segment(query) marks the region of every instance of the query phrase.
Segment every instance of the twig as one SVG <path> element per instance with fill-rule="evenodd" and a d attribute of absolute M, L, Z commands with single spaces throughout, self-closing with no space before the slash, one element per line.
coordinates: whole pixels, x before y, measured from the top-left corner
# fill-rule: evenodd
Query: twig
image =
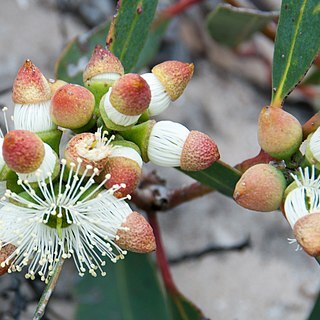
<path fill-rule="evenodd" d="M 205 0 L 180 0 L 180 1 L 168 7 L 162 11 L 159 15 L 159 19 L 164 18 L 170 18 L 176 16 L 180 14 L 190 7 L 194 5 L 204 1 Z"/>
<path fill-rule="evenodd" d="M 140 208 L 146 211 L 150 210 L 155 211 L 165 211 L 173 208 L 185 202 L 190 201 L 214 191 L 213 189 L 198 182 L 195 182 L 180 188 L 173 189 L 169 189 L 164 185 L 163 181 L 158 181 L 154 178 L 155 173 L 151 173 L 150 176 L 154 176 L 153 177 L 150 184 L 143 180 L 141 185 L 132 195 L 132 202 L 136 204 Z"/>
<path fill-rule="evenodd" d="M 40 320 L 43 316 L 45 312 L 45 310 L 50 298 L 57 283 L 59 276 L 61 272 L 64 261 L 65 260 L 61 258 L 57 264 L 53 272 L 53 274 L 48 283 L 45 289 L 39 302 L 33 318 L 33 320 Z"/>
<path fill-rule="evenodd" d="M 196 259 L 204 256 L 211 253 L 220 253 L 228 251 L 240 251 L 247 248 L 251 246 L 251 243 L 249 235 L 247 238 L 240 242 L 233 245 L 226 246 L 222 245 L 211 245 L 201 250 L 189 253 L 181 254 L 183 255 L 173 258 L 169 259 L 169 264 L 173 265 L 176 264 L 187 261 Z"/>
<path fill-rule="evenodd" d="M 156 253 L 157 263 L 160 269 L 161 274 L 166 288 L 169 292 L 173 293 L 178 293 L 178 291 L 172 277 L 169 267 L 166 255 L 164 249 L 161 237 L 159 226 L 157 219 L 156 212 L 152 211 L 147 211 L 147 213 L 149 220 L 151 226 L 152 226 L 156 242 L 157 250 L 156 248 Z"/>

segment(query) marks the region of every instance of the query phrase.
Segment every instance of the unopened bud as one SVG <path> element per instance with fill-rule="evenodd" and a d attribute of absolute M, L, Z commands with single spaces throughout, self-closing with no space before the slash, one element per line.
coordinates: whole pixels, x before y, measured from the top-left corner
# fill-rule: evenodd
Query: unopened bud
<path fill-rule="evenodd" d="M 279 208 L 281 203 L 286 185 L 286 181 L 281 171 L 268 164 L 257 164 L 245 171 L 236 185 L 233 196 L 236 202 L 241 206 L 250 210 L 266 212 L 273 211 Z"/>
<path fill-rule="evenodd" d="M 82 127 L 88 123 L 92 117 L 94 109 L 95 104 L 95 100 L 93 95 L 90 91 L 83 87 L 78 85 L 68 84 L 58 89 L 52 98 L 50 112 L 53 122 L 60 126 L 65 128 L 76 129 Z"/>
<path fill-rule="evenodd" d="M 259 117 L 258 138 L 261 148 L 271 156 L 277 159 L 288 159 L 296 152 L 297 152 L 301 144 L 303 135 L 301 125 L 297 119 L 290 114 L 280 108 L 272 107 L 264 107 L 261 112 Z"/>
<path fill-rule="evenodd" d="M 22 130 L 12 130 L 5 135 L 2 147 L 3 157 L 9 168 L 13 170 L 18 173 L 28 173 L 36 171 L 40 166 L 44 158 L 45 152 L 44 144 L 38 136 L 34 133 L 30 131 Z"/>
<path fill-rule="evenodd" d="M 155 239 L 152 228 L 142 215 L 137 212 L 132 212 L 126 219 L 126 221 L 122 223 L 121 228 L 117 232 L 118 240 L 115 240 L 115 243 L 123 249 L 134 252 L 141 253 L 148 253 L 154 251 L 156 247 Z"/>

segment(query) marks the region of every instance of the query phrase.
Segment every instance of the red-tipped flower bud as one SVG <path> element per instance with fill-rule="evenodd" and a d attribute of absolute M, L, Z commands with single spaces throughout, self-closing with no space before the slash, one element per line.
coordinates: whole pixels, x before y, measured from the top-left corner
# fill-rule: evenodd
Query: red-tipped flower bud
<path fill-rule="evenodd" d="M 279 208 L 281 203 L 286 185 L 286 181 L 281 171 L 280 171 L 271 165 L 267 164 L 257 164 L 248 169 L 242 176 L 236 185 L 233 196 L 236 202 L 241 206 L 250 210 L 266 212 L 273 211 Z"/>
<path fill-rule="evenodd" d="M 51 92 L 50 87 L 46 79 L 38 68 L 28 58 L 24 64 L 19 70 L 13 85 L 12 98 L 14 103 L 19 104 L 34 104 L 49 100 L 51 97 Z"/>
<path fill-rule="evenodd" d="M 10 266 L 11 263 L 9 258 L 11 255 L 16 249 L 16 247 L 15 246 L 11 244 L 7 244 L 7 245 L 2 247 L 0 250 L 0 276 L 4 275 L 8 270 Z"/>
<path fill-rule="evenodd" d="M 187 128 L 180 124 L 169 121 L 160 121 L 153 126 L 150 134 L 148 146 L 148 156 L 151 162 L 160 166 L 171 167 L 181 167 L 181 169 L 188 171 L 196 171 L 205 169 L 220 158 L 220 155 L 216 144 L 211 138 L 201 132 L 195 131 L 190 132 Z"/>
<path fill-rule="evenodd" d="M 154 251 L 156 247 L 155 239 L 152 228 L 142 215 L 136 212 L 132 212 L 126 219 L 122 224 L 120 229 L 118 230 L 117 235 L 115 242 L 118 245 L 123 249 L 134 252 L 141 253 L 148 253 Z"/>
<path fill-rule="evenodd" d="M 100 108 L 101 115 L 107 127 L 116 130 L 123 130 L 137 122 L 143 112 L 147 110 L 151 99 L 151 94 L 150 89 L 146 81 L 138 74 L 126 74 L 116 81 L 105 96 L 101 99 Z"/>
<path fill-rule="evenodd" d="M 118 185 L 123 186 L 118 190 L 114 194 L 117 198 L 121 198 L 133 192 L 136 188 L 140 180 L 141 175 L 142 161 L 141 157 L 137 151 L 132 148 L 128 146 L 122 146 L 116 145 L 113 149 L 110 156 L 105 168 L 105 173 L 110 174 L 110 179 L 106 181 L 105 186 L 107 189 L 112 188 L 113 185 Z"/>
<path fill-rule="evenodd" d="M 32 132 L 24 130 L 13 130 L 8 132 L 4 138 L 2 149 L 4 159 L 8 166 L 13 170 L 18 173 L 28 173 L 36 171 L 40 166 L 44 158 L 45 152 L 44 145 L 42 141 L 37 135 Z"/>
<path fill-rule="evenodd" d="M 89 80 L 95 80 L 104 81 L 109 80 L 113 81 L 115 80 L 124 74 L 124 70 L 122 65 L 119 59 L 108 50 L 103 48 L 99 43 L 95 48 L 93 53 L 83 74 L 83 81 L 84 83 Z"/>
<path fill-rule="evenodd" d="M 185 89 L 193 74 L 194 68 L 194 64 L 185 63 L 178 61 L 166 61 L 157 65 L 152 69 L 152 73 L 156 76 L 163 86 L 170 97 L 172 101 L 174 101 L 179 98 Z"/>
<path fill-rule="evenodd" d="M 95 104 L 95 100 L 93 95 L 90 91 L 83 87 L 78 85 L 68 84 L 58 89 L 52 98 L 50 111 L 53 122 L 60 126 L 65 128 L 76 129 L 82 127 L 88 123 L 92 117 L 94 109 Z"/>
<path fill-rule="evenodd" d="M 277 159 L 288 159 L 296 152 L 297 152 L 301 144 L 303 135 L 301 125 L 297 119 L 290 114 L 280 108 L 272 107 L 264 107 L 261 112 L 259 117 L 258 138 L 261 148 L 271 156 Z"/>

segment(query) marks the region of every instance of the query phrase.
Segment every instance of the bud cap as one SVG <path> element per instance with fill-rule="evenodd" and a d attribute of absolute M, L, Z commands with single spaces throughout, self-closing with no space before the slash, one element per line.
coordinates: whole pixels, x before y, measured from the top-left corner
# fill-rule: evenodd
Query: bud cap
<path fill-rule="evenodd" d="M 152 73 L 156 76 L 165 88 L 172 101 L 177 100 L 182 94 L 191 78 L 193 74 L 194 68 L 194 64 L 185 63 L 178 61 L 166 61 L 157 65 L 152 69 Z"/>

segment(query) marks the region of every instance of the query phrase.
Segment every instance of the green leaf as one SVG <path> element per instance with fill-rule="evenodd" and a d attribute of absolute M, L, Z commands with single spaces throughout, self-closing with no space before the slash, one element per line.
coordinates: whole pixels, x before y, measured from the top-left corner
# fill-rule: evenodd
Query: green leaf
<path fill-rule="evenodd" d="M 94 278 L 88 275 L 80 279 L 75 288 L 75 297 L 77 302 L 76 320 L 98 319 L 121 320 L 151 319 L 154 320 L 191 320 L 204 319 L 202 313 L 191 303 L 179 293 L 171 294 L 167 295 L 157 275 L 155 266 L 151 259 L 150 255 L 132 254 L 126 256 L 125 260 L 108 266 L 108 275 L 104 278 Z"/>
<path fill-rule="evenodd" d="M 124 260 L 107 266 L 108 275 L 104 278 L 93 278 L 89 275 L 81 279 L 76 287 L 76 298 L 79 303 L 77 307 L 76 316 L 76 320 L 99 319 L 117 319 L 121 320 L 150 319 L 159 320 L 168 319 L 168 311 L 164 297 L 155 270 L 154 265 L 148 255 L 128 254 Z"/>
<path fill-rule="evenodd" d="M 110 22 L 105 22 L 90 31 L 79 36 L 72 40 L 63 51 L 56 63 L 55 70 L 57 80 L 58 79 L 77 84 L 83 84 L 82 75 L 83 71 L 87 64 L 92 54 L 94 47 L 98 44 L 105 46 L 106 35 L 109 28 Z"/>
<path fill-rule="evenodd" d="M 209 186 L 225 195 L 232 197 L 235 186 L 238 180 L 240 179 L 241 173 L 237 170 L 226 164 L 221 161 L 217 161 L 208 168 L 204 170 L 200 171 L 196 171 L 192 172 L 180 170 L 201 183 Z"/>
<path fill-rule="evenodd" d="M 245 8 L 237 8 L 227 4 L 218 5 L 218 7 L 207 17 L 207 26 L 209 33 L 213 39 L 222 44 L 231 47 L 235 47 L 244 41 L 247 40 L 255 33 L 262 30 L 266 25 L 276 17 L 276 13 L 272 12 L 262 12 L 262 11 Z"/>
<path fill-rule="evenodd" d="M 126 73 L 131 71 L 134 67 L 144 46 L 155 12 L 158 0 L 122 0 L 121 2 L 116 16 L 112 23 L 107 40 L 109 48 L 121 61 L 124 67 Z"/>
<path fill-rule="evenodd" d="M 320 291 L 316 299 L 314 305 L 307 320 L 319 320 L 320 318 Z M 316 258 L 318 262 L 319 264 L 319 257 Z"/>
<path fill-rule="evenodd" d="M 320 46 L 320 5 L 319 0 L 283 0 L 282 3 L 279 22 L 277 31 L 273 61 L 272 82 L 273 91 L 271 104 L 274 106 L 281 106 L 285 98 L 301 80 L 309 68 L 312 62 L 319 50 Z"/>
<path fill-rule="evenodd" d="M 146 42 L 140 54 L 138 62 L 136 64 L 134 69 L 138 71 L 152 62 L 153 59 L 156 55 L 159 49 L 161 42 L 162 38 L 166 31 L 170 22 L 169 18 L 164 20 L 158 23 L 156 19 L 155 22 L 152 27 L 150 31 Z"/>

